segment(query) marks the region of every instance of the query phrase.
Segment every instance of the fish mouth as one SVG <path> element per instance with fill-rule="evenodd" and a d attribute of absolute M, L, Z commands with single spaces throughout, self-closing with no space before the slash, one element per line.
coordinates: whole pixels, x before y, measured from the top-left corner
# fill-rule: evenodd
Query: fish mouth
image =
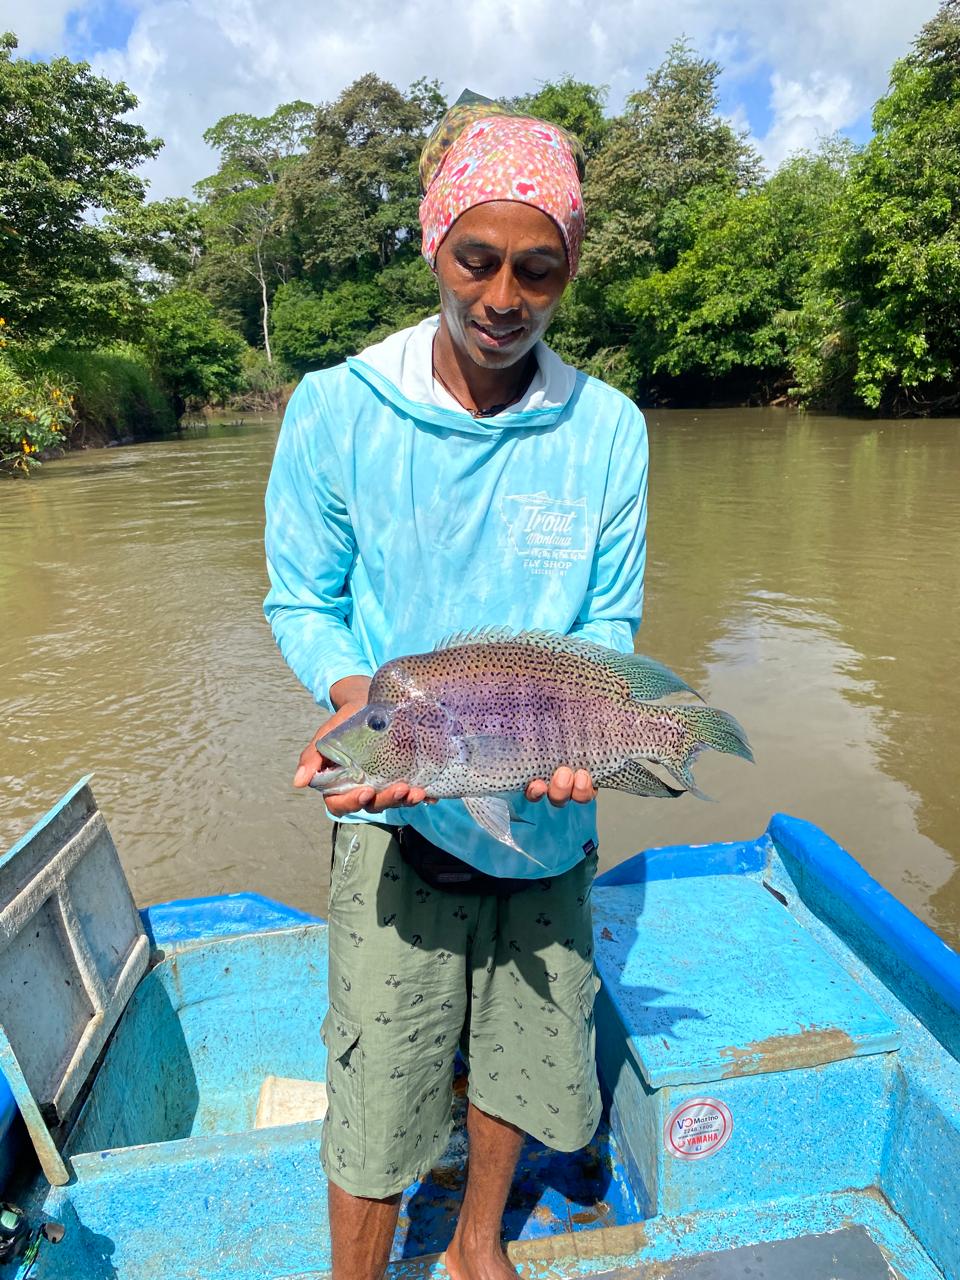
<path fill-rule="evenodd" d="M 318 739 L 317 748 L 326 759 L 332 760 L 335 764 L 344 768 L 355 768 L 355 761 L 343 748 L 337 745 L 335 738 L 325 738 Z"/>
<path fill-rule="evenodd" d="M 350 755 L 331 738 L 322 738 L 318 744 L 318 748 L 322 745 L 322 753 L 325 758 L 334 762 L 333 767 L 323 769 L 315 773 L 308 786 L 326 794 L 334 794 L 352 789 L 363 783 L 365 775 L 363 770 Z"/>

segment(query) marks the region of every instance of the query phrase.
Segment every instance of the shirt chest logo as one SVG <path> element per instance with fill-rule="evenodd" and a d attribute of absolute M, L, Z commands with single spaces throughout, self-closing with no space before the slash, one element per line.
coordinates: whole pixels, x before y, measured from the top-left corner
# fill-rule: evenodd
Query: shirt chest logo
<path fill-rule="evenodd" d="M 588 554 L 587 502 L 585 497 L 575 500 L 557 499 L 542 491 L 536 493 L 505 496 L 501 501 L 500 514 L 508 528 L 512 546 L 530 572 L 551 573 L 567 570 L 572 562 L 585 560 Z"/>

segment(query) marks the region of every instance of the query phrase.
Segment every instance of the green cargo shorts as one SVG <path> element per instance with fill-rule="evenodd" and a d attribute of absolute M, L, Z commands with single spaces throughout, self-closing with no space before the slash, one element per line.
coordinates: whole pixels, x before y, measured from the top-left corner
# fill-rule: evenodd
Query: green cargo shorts
<path fill-rule="evenodd" d="M 344 824 L 335 829 L 329 909 L 329 1010 L 321 1030 L 327 1050 L 327 1110 L 320 1158 L 329 1179 L 353 1195 L 380 1199 L 395 1194 L 426 1174 L 444 1151 L 451 1132 L 454 1057 L 459 1046 L 469 1069 L 468 1097 L 480 1110 L 511 1123 L 559 1151 L 575 1151 L 591 1140 L 600 1116 L 593 1015 L 596 987 L 590 897 L 597 859 L 595 853 L 559 877 L 534 881 L 530 888 L 503 898 L 430 888 L 403 860 L 391 828 L 374 824 Z"/>

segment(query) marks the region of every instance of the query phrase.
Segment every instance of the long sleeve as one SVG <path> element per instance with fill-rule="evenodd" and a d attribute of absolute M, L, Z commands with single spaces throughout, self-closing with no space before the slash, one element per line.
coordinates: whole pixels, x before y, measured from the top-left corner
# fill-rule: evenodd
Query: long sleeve
<path fill-rule="evenodd" d="M 642 617 L 646 544 L 648 451 L 646 428 L 642 414 L 631 406 L 614 447 L 612 455 L 599 537 L 588 588 L 576 623 L 571 633 L 625 652 L 633 651 L 634 636 Z"/>
<path fill-rule="evenodd" d="M 354 533 L 344 499 L 338 460 L 329 442 L 323 395 L 314 377 L 304 378 L 288 405 L 275 454 L 266 495 L 265 542 L 270 588 L 263 607 L 285 661 L 318 702 L 330 706 L 329 689 L 339 679 L 356 674 L 372 674 L 371 667 L 350 627 L 352 608 L 349 579 L 356 552 Z"/>

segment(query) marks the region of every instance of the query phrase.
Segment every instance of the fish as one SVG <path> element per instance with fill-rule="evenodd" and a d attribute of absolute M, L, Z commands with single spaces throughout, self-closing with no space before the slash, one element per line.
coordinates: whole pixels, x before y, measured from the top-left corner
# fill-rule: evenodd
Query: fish
<path fill-rule="evenodd" d="M 662 702 L 670 694 L 700 695 L 668 667 L 646 655 L 617 651 L 583 638 L 542 630 L 510 632 L 503 628 L 487 628 L 451 635 L 430 652 L 394 658 L 380 666 L 371 680 L 366 706 L 317 741 L 317 748 L 332 765 L 316 773 L 310 785 L 325 795 L 335 795 L 365 784 L 380 789 L 398 780 L 424 789 L 429 799 L 461 799 L 476 822 L 498 841 L 525 854 L 512 833 L 509 794 L 522 792 L 531 780 L 550 777 L 559 766 L 588 769 L 596 786 L 648 797 L 673 798 L 689 793 L 704 799 L 690 768 L 705 747 L 754 760 L 745 732 L 731 714 L 700 702 Z M 647 767 L 655 764 L 667 778 Z"/>

